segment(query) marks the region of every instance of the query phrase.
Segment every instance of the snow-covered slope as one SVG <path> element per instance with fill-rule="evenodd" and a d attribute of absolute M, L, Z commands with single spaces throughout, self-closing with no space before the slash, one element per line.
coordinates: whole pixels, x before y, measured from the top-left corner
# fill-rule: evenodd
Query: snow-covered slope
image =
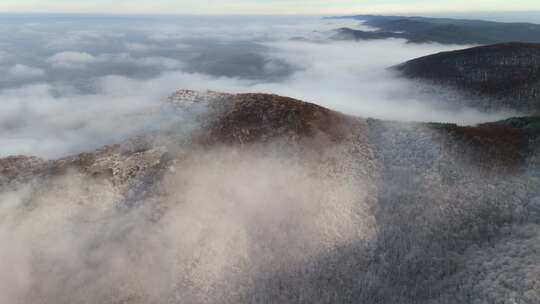
<path fill-rule="evenodd" d="M 0 298 L 3 303 L 290 303 L 533 303 L 540 297 L 540 272 L 537 245 L 540 217 L 540 131 L 538 118 L 521 118 L 473 127 L 444 124 L 398 123 L 347 116 L 309 103 L 275 95 L 257 94 L 229 94 L 180 90 L 167 100 L 171 115 L 199 114 L 186 133 L 181 125 L 131 139 L 95 151 L 51 161 L 22 156 L 0 159 L 0 258 L 0 280 L 5 283 Z"/>

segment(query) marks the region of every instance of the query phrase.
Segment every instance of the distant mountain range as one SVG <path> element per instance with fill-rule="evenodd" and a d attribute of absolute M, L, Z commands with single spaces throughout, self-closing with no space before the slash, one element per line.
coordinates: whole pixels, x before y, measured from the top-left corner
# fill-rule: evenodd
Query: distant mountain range
<path fill-rule="evenodd" d="M 471 48 L 463 50 L 439 53 L 415 59 L 394 67 L 398 71 L 407 78 L 420 80 L 454 89 L 469 95 L 472 103 L 467 105 L 489 110 L 498 109 L 510 109 L 527 113 L 538 113 L 540 109 L 540 44 L 522 43 L 505 43 Z"/>
<path fill-rule="evenodd" d="M 478 20 L 396 16 L 357 15 L 331 18 L 361 20 L 366 25 L 375 28 L 372 32 L 347 28 L 338 29 L 333 39 L 371 40 L 393 38 L 401 38 L 413 43 L 425 43 L 434 42 L 446 44 L 483 44 L 484 46 L 430 55 L 412 60 L 392 68 L 406 78 L 420 80 L 429 85 L 435 85 L 433 91 L 448 90 L 449 102 L 452 106 L 466 106 L 486 110 L 512 110 L 527 114 L 537 114 L 540 110 L 540 25 L 531 23 L 508 23 Z M 454 99 L 454 93 L 463 94 Z"/>
<path fill-rule="evenodd" d="M 377 28 L 377 31 L 365 31 L 348 28 L 340 28 L 334 39 L 347 39 L 360 40 L 371 39 L 402 38 L 414 43 L 436 42 L 446 44 L 493 44 L 507 42 L 540 42 L 540 25 L 531 23 L 508 23 L 478 20 L 472 20 L 441 18 L 413 17 L 397 16 L 355 15 L 357 16 L 330 17 L 340 19 L 354 19 L 363 21 L 365 25 Z"/>

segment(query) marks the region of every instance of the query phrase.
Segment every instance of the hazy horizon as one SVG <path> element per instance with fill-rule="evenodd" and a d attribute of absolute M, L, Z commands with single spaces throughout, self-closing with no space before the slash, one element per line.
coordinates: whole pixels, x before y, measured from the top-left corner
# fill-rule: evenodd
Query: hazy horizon
<path fill-rule="evenodd" d="M 438 1 L 404 0 L 400 1 L 388 0 L 378 1 L 374 0 L 354 1 L 350 0 L 326 1 L 294 0 L 285 1 L 281 0 L 256 1 L 242 0 L 233 0 L 221 1 L 211 0 L 202 2 L 193 0 L 174 1 L 170 0 L 153 0 L 115 1 L 114 3 L 102 0 L 93 1 L 75 0 L 68 1 L 64 0 L 4 0 L 0 5 L 0 12 L 78 13 L 146 14 L 272 14 L 307 14 L 311 15 L 358 14 L 370 13 L 383 14 L 415 14 L 438 13 L 489 12 L 526 12 L 540 9 L 540 2 L 532 0 L 509 1 L 497 0 L 472 2 L 464 0 L 446 0 Z"/>
<path fill-rule="evenodd" d="M 192 17 L 221 17 L 230 18 L 237 17 L 241 18 L 258 17 L 311 17 L 319 18 L 341 16 L 370 15 L 380 15 L 411 16 L 441 18 L 448 18 L 471 19 L 500 22 L 515 23 L 527 22 L 528 23 L 540 23 L 540 8 L 536 11 L 479 11 L 473 12 L 469 11 L 455 12 L 405 12 L 401 13 L 397 12 L 358 12 L 327 14 L 320 13 L 316 14 L 297 13 L 281 14 L 243 13 L 173 13 L 142 13 L 88 12 L 47 12 L 25 11 L 0 11 L 0 16 L 16 17 L 20 18 L 45 17 L 64 17 L 91 18 L 99 17 L 106 18 L 169 18 Z"/>

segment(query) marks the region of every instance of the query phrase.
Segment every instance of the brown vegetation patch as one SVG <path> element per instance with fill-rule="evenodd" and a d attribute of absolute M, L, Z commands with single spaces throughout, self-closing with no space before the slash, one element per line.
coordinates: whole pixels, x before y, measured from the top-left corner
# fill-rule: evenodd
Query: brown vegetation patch
<path fill-rule="evenodd" d="M 244 144 L 258 141 L 265 142 L 280 137 L 284 137 L 290 140 L 296 141 L 307 137 L 324 136 L 331 142 L 341 142 L 350 134 L 353 129 L 360 127 L 358 120 L 313 104 L 304 102 L 290 98 L 275 95 L 259 94 L 240 94 L 232 97 L 231 105 L 216 122 L 212 124 L 206 140 L 210 142 L 221 142 L 231 144 L 239 143 Z"/>
<path fill-rule="evenodd" d="M 495 123 L 474 126 L 458 126 L 454 124 L 448 124 L 440 125 L 436 128 L 447 133 L 444 143 L 447 150 L 459 160 L 492 173 L 515 173 L 519 172 L 523 169 L 527 156 L 529 139 L 527 133 L 520 129 Z"/>

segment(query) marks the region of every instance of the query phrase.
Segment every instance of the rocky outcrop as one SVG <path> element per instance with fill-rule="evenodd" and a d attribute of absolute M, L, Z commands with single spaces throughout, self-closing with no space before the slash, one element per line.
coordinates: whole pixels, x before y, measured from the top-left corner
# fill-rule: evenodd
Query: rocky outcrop
<path fill-rule="evenodd" d="M 81 219 L 88 220 L 78 236 L 83 239 L 82 263 L 61 264 L 56 276 L 71 288 L 53 292 L 40 284 L 25 294 L 26 299 L 47 299 L 60 303 L 83 298 L 118 303 L 178 302 L 211 303 L 449 303 L 512 301 L 532 304 L 540 297 L 537 242 L 540 220 L 540 119 L 532 117 L 467 127 L 448 124 L 401 123 L 347 116 L 310 103 L 276 95 L 178 91 L 166 102 L 171 108 L 197 116 L 200 125 L 187 135 L 170 131 L 142 136 L 92 152 L 50 161 L 24 156 L 0 159 L 0 198 L 23 197 L 15 219 L 0 208 L 0 217 L 15 227 L 24 226 L 24 218 L 37 219 L 36 213 L 77 228 Z M 108 267 L 98 267 L 111 259 L 106 246 L 114 247 L 114 261 L 121 261 L 115 281 L 89 280 L 109 276 Z M 33 261 L 33 276 L 56 265 L 48 259 Z M 76 198 L 76 204 L 67 198 L 61 207 L 67 213 L 46 209 L 64 195 Z M 95 221 L 100 228 L 95 236 L 86 236 Z M 30 231 L 14 229 L 14 235 L 29 237 Z M 137 285 L 157 277 L 158 286 Z M 93 216 L 97 205 L 107 217 Z M 89 262 L 98 270 L 78 269 Z M 31 223 L 47 230 L 42 220 Z M 118 246 L 130 252 L 117 254 Z M 146 263 L 156 266 L 146 270 Z M 142 277 L 137 268 L 145 269 Z"/>

